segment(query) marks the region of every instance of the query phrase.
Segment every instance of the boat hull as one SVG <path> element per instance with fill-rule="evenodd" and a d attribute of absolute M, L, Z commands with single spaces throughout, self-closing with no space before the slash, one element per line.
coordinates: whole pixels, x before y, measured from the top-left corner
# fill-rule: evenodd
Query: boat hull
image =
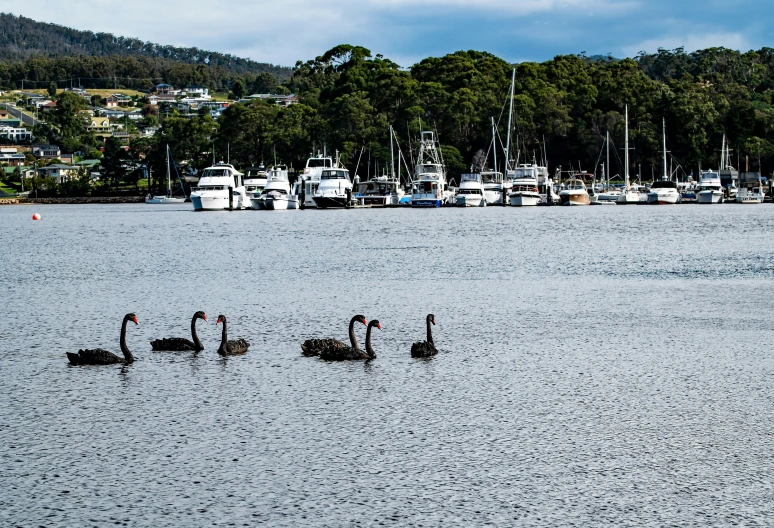
<path fill-rule="evenodd" d="M 479 207 L 486 206 L 487 203 L 483 196 L 479 195 L 458 195 L 456 198 L 456 205 L 463 207 Z"/>
<path fill-rule="evenodd" d="M 527 193 L 517 192 L 510 195 L 510 205 L 518 207 L 527 206 L 536 206 L 540 201 L 540 194 L 533 194 Z"/>
<path fill-rule="evenodd" d="M 442 203 L 442 199 L 411 199 L 411 207 L 421 207 L 425 208 L 436 207 L 441 207 Z"/>
<path fill-rule="evenodd" d="M 700 191 L 697 195 L 697 203 L 704 204 L 715 204 L 722 203 L 723 194 L 722 191 Z"/>
<path fill-rule="evenodd" d="M 680 195 L 676 193 L 672 194 L 660 194 L 650 192 L 647 196 L 647 203 L 655 205 L 671 205 L 679 203 L 680 199 Z"/>
<path fill-rule="evenodd" d="M 590 197 L 586 194 L 560 194 L 560 204 L 566 206 L 585 206 L 590 205 Z"/>
<path fill-rule="evenodd" d="M 312 198 L 316 207 L 321 209 L 332 208 L 347 208 L 347 198 L 344 196 L 316 196 Z"/>
<path fill-rule="evenodd" d="M 206 196 L 202 196 L 192 195 L 191 198 L 194 210 L 196 211 L 215 210 L 225 210 L 229 208 L 228 197 Z"/>

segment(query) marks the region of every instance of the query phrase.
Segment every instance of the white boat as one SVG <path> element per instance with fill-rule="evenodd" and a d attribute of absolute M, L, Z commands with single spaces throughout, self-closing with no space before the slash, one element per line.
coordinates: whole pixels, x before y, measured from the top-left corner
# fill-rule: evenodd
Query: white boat
<path fill-rule="evenodd" d="M 762 184 L 761 185 L 760 175 L 758 175 L 757 185 L 750 188 L 746 183 L 741 187 L 735 197 L 736 203 L 749 204 L 756 204 L 763 203 L 765 196 Z"/>
<path fill-rule="evenodd" d="M 267 183 L 258 199 L 261 209 L 270 210 L 278 210 L 299 209 L 299 197 L 291 193 L 291 188 L 289 182 L 287 169 L 284 167 L 275 167 L 268 171 Z M 257 200 L 254 198 L 253 203 Z"/>
<path fill-rule="evenodd" d="M 503 179 L 503 173 L 496 171 L 482 171 L 480 174 L 482 179 L 484 190 L 484 196 L 487 204 L 502 204 L 506 203 L 503 192 L 507 194 L 509 186 L 507 186 Z"/>
<path fill-rule="evenodd" d="M 638 204 L 640 201 L 640 193 L 633 189 L 630 184 L 629 167 L 629 146 L 628 123 L 628 105 L 626 105 L 625 118 L 625 163 L 624 178 L 625 182 L 622 190 L 615 203 L 624 205 L 629 204 Z"/>
<path fill-rule="evenodd" d="M 662 205 L 675 204 L 681 202 L 681 195 L 678 189 L 676 182 L 668 180 L 658 180 L 653 182 L 647 195 L 647 204 L 660 204 Z"/>
<path fill-rule="evenodd" d="M 482 174 L 477 173 L 461 174 L 461 183 L 456 196 L 456 205 L 464 207 L 480 207 L 488 205 L 485 196 L 485 191 Z"/>
<path fill-rule="evenodd" d="M 191 199 L 195 211 L 208 210 L 219 210 L 242 209 L 251 207 L 251 197 L 247 196 L 243 182 L 243 174 L 238 171 L 230 164 L 221 162 L 205 169 L 196 187 L 191 191 Z"/>
<path fill-rule="evenodd" d="M 667 169 L 667 157 L 665 127 L 665 120 L 662 118 L 663 152 L 662 156 L 663 164 L 662 180 L 653 182 L 647 195 L 647 203 L 652 204 L 678 204 L 681 200 L 681 195 L 679 191 L 677 183 L 673 181 Z"/>
<path fill-rule="evenodd" d="M 166 158 L 167 180 L 167 195 L 160 195 L 153 196 L 150 194 L 146 195 L 145 202 L 147 204 L 171 204 L 182 203 L 186 200 L 184 187 L 183 189 L 184 197 L 173 197 L 171 187 L 170 160 L 170 153 L 168 145 L 166 147 Z"/>
<path fill-rule="evenodd" d="M 405 193 L 397 180 L 385 175 L 363 182 L 356 182 L 355 189 L 354 199 L 359 205 L 382 206 L 399 204 Z"/>
<path fill-rule="evenodd" d="M 353 191 L 353 187 L 349 177 L 349 171 L 341 167 L 336 167 L 332 168 L 326 168 L 322 170 L 320 182 L 315 193 L 312 196 L 316 207 L 321 209 L 330 208 L 343 208 L 352 206 Z"/>
<path fill-rule="evenodd" d="M 411 207 L 439 207 L 445 204 L 454 193 L 449 188 L 446 178 L 446 172 L 432 131 L 421 131 L 421 141 L 415 171 L 415 179 L 412 185 Z"/>
<path fill-rule="evenodd" d="M 538 166 L 522 164 L 512 171 L 512 181 L 509 201 L 510 205 L 519 207 L 524 206 L 535 206 L 541 201 L 541 197 L 538 186 Z"/>
<path fill-rule="evenodd" d="M 253 209 L 260 209 L 259 205 L 257 201 L 267 183 L 268 173 L 267 169 L 262 165 L 258 167 L 250 167 L 245 170 L 244 183 L 247 195 L 251 200 L 251 205 Z"/>
<path fill-rule="evenodd" d="M 719 174 L 717 172 L 707 171 L 700 174 L 699 190 L 696 195 L 697 199 L 697 203 L 706 204 L 714 204 L 723 202 L 724 193 Z"/>
<path fill-rule="evenodd" d="M 325 154 L 318 153 L 317 156 L 313 156 L 308 159 L 303 173 L 293 186 L 293 194 L 299 196 L 299 204 L 301 208 L 312 208 L 316 207 L 313 197 L 316 192 L 321 180 L 322 171 L 326 169 L 330 169 L 334 167 L 333 159 Z"/>
<path fill-rule="evenodd" d="M 564 189 L 559 194 L 559 200 L 561 205 L 579 206 L 582 205 L 590 205 L 590 198 L 583 180 L 575 178 L 573 178 L 564 183 Z"/>

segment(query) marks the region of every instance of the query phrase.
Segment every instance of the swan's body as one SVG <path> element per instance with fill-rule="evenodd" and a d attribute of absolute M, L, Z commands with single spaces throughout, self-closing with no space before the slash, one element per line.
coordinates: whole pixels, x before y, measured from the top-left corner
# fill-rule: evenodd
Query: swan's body
<path fill-rule="evenodd" d="M 426 318 L 427 332 L 427 337 L 426 341 L 416 342 L 412 344 L 411 351 L 411 356 L 415 358 L 431 357 L 439 353 L 434 344 L 432 336 L 431 324 L 435 325 L 434 314 L 428 314 Z"/>
<path fill-rule="evenodd" d="M 246 353 L 250 345 L 246 340 L 242 339 L 232 340 L 228 340 L 227 331 L 227 323 L 226 318 L 223 314 L 218 316 L 217 324 L 223 323 L 222 336 L 221 344 L 217 351 L 221 356 L 238 355 Z"/>
<path fill-rule="evenodd" d="M 324 360 L 331 361 L 364 360 L 369 360 L 377 358 L 375 352 L 371 346 L 371 333 L 373 326 L 381 330 L 381 326 L 378 320 L 373 320 L 368 324 L 366 336 L 366 350 L 364 351 L 356 347 L 341 347 L 331 346 L 323 349 L 320 353 L 320 358 Z"/>
<path fill-rule="evenodd" d="M 350 347 L 338 340 L 329 338 L 319 339 L 310 339 L 305 341 L 301 346 L 303 355 L 308 357 L 319 356 L 323 350 L 329 350 L 349 348 L 359 349 L 359 346 L 354 331 L 354 322 L 360 322 L 366 326 L 366 318 L 362 315 L 355 315 L 351 320 L 349 324 L 349 329 Z"/>
<path fill-rule="evenodd" d="M 132 363 L 135 359 L 126 344 L 126 330 L 127 322 L 130 321 L 139 324 L 134 313 L 125 314 L 122 324 L 120 338 L 120 348 L 124 356 L 123 358 L 111 352 L 104 349 L 84 349 L 80 350 L 76 353 L 67 353 L 68 360 L 74 365 L 102 365 L 122 363 Z"/>
<path fill-rule="evenodd" d="M 191 323 L 191 328 L 192 340 L 184 338 L 168 338 L 158 339 L 151 342 L 152 349 L 155 351 L 200 351 L 204 349 L 203 345 L 199 339 L 196 330 L 196 323 L 197 319 L 202 319 L 206 322 L 206 314 L 201 311 L 197 311 L 193 316 Z"/>

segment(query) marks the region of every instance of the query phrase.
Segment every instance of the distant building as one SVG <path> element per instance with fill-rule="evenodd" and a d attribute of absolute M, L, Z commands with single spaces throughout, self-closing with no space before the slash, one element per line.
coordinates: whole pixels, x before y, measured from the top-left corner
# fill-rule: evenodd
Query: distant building
<path fill-rule="evenodd" d="M 248 101 L 256 99 L 265 100 L 271 99 L 275 101 L 278 106 L 286 107 L 298 103 L 298 97 L 294 94 L 287 95 L 271 94 L 253 94 L 244 99 L 244 101 Z"/>
<path fill-rule="evenodd" d="M 123 94 L 112 94 L 106 97 L 106 107 L 110 108 L 120 106 L 129 106 L 132 102 L 131 98 Z"/>
<path fill-rule="evenodd" d="M 8 111 L 8 110 L 4 108 L 0 108 L 0 125 L 5 125 L 13 127 L 21 127 L 21 119 L 13 117 Z"/>
<path fill-rule="evenodd" d="M 89 120 L 87 126 L 87 130 L 93 133 L 98 136 L 106 137 L 111 135 L 111 128 L 110 121 L 108 117 L 94 117 Z"/>
<path fill-rule="evenodd" d="M 8 164 L 12 166 L 16 166 L 23 165 L 25 161 L 25 157 L 23 153 L 18 152 L 17 148 L 13 147 L 2 147 L 0 150 L 0 162 Z"/>
<path fill-rule="evenodd" d="M 54 164 L 38 168 L 38 175 L 45 177 L 55 177 L 56 183 L 60 184 L 64 182 L 72 180 L 73 177 L 77 175 L 79 168 L 80 167 L 62 164 Z"/>
<path fill-rule="evenodd" d="M 60 148 L 55 145 L 39 144 L 32 146 L 32 153 L 36 158 L 41 159 L 50 159 L 59 158 L 61 154 Z"/>
<path fill-rule="evenodd" d="M 50 101 L 39 106 L 38 109 L 45 112 L 50 111 L 56 109 L 57 104 L 55 103 L 57 102 Z"/>
<path fill-rule="evenodd" d="M 32 139 L 32 133 L 28 129 L 19 127 L 13 127 L 6 125 L 0 124 L 0 138 L 6 139 L 14 142 L 23 141 Z"/>
<path fill-rule="evenodd" d="M 159 101 L 159 96 L 154 94 L 149 94 L 145 96 L 145 100 L 148 104 L 153 105 L 157 105 Z"/>
<path fill-rule="evenodd" d="M 151 137 L 155 135 L 158 130 L 160 130 L 160 127 L 146 127 L 140 131 L 140 136 L 143 137 Z"/>
<path fill-rule="evenodd" d="M 188 87 L 187 87 L 185 91 L 188 96 L 198 97 L 203 98 L 210 99 L 208 88 L 198 85 L 193 85 Z"/>
<path fill-rule="evenodd" d="M 174 91 L 174 89 L 172 85 L 161 83 L 163 84 L 160 84 L 156 85 L 155 90 L 157 94 L 168 94 L 172 91 Z"/>

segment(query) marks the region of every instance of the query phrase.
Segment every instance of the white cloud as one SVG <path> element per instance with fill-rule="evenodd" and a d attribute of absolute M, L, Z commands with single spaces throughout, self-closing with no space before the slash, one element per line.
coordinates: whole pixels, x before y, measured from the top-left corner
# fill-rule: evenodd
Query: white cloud
<path fill-rule="evenodd" d="M 683 47 L 688 52 L 714 47 L 725 47 L 731 49 L 746 51 L 752 47 L 745 37 L 740 33 L 707 31 L 703 33 L 694 33 L 682 35 L 667 35 L 646 40 L 634 45 L 627 45 L 622 48 L 626 56 L 633 57 L 641 51 L 652 53 L 656 52 L 659 48 L 672 49 Z"/>

